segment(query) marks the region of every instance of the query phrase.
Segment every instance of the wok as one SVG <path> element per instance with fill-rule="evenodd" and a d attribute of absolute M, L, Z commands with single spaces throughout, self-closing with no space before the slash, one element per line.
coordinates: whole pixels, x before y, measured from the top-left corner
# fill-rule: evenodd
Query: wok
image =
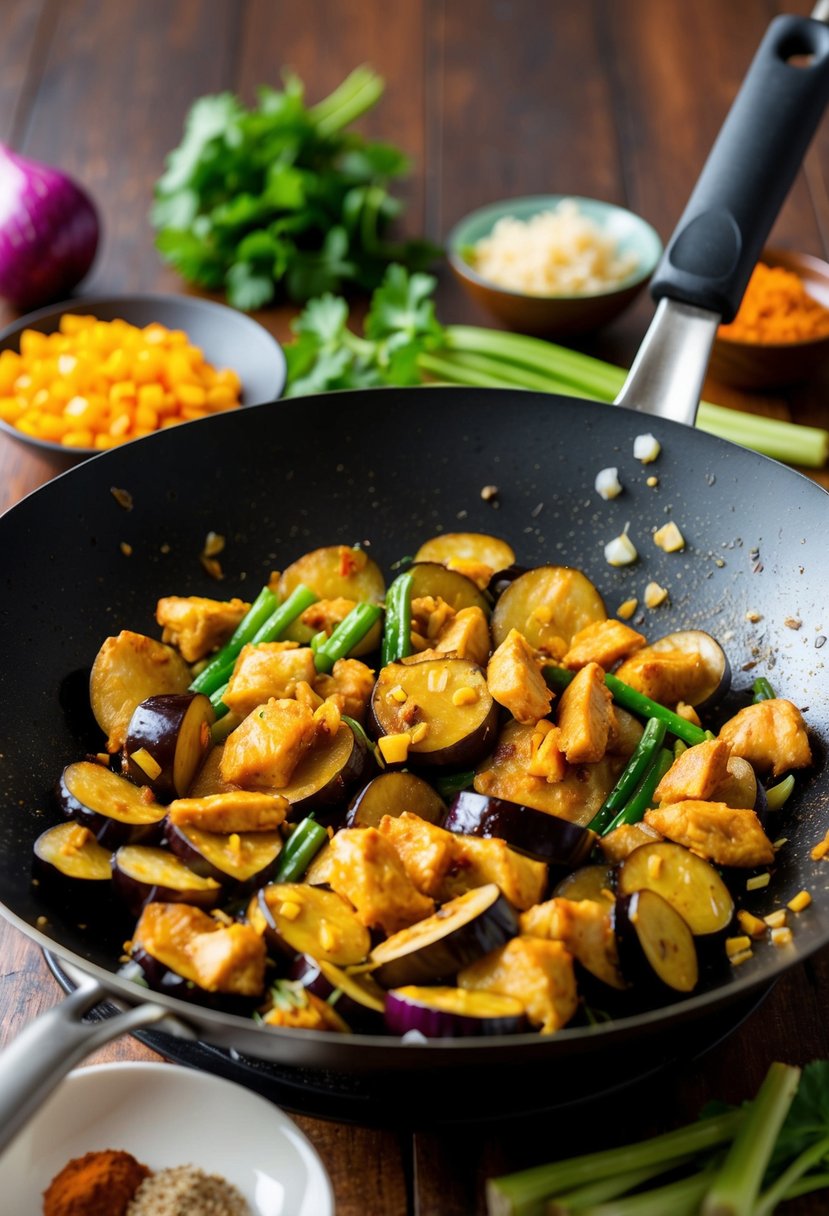
<path fill-rule="evenodd" d="M 601 1057 L 611 1069 L 620 1044 L 632 1045 L 729 1008 L 829 942 L 829 888 L 809 850 L 825 834 L 829 781 L 823 741 L 829 738 L 829 694 L 823 672 L 829 502 L 823 490 L 790 469 L 690 428 L 717 320 L 733 314 L 759 250 L 829 96 L 829 29 L 811 19 L 779 18 L 770 27 L 654 281 L 658 311 L 621 398 L 627 409 L 527 392 L 439 388 L 359 391 L 246 409 L 155 435 L 88 461 L 34 493 L 0 520 L 5 571 L 0 660 L 0 887 L 5 917 L 83 976 L 78 991 L 27 1029 L 2 1055 L 0 1142 L 8 1140 L 64 1072 L 105 1039 L 150 1024 L 268 1061 L 355 1074 L 481 1069 L 510 1085 L 521 1069 Z M 646 621 L 649 635 L 689 626 L 707 629 L 726 643 L 738 686 L 750 684 L 754 667 L 770 675 L 779 693 L 806 708 L 818 760 L 784 819 L 787 838 L 771 890 L 777 903 L 808 887 L 815 902 L 798 920 L 791 949 L 758 949 L 750 962 L 684 1001 L 612 1022 L 555 1034 L 404 1044 L 393 1038 L 263 1029 L 239 1017 L 156 994 L 143 1003 L 134 986 L 116 974 L 123 935 L 119 926 L 79 922 L 72 909 L 48 902 L 31 880 L 32 843 L 59 815 L 49 795 L 62 766 L 98 746 L 100 736 L 81 711 L 86 673 L 104 637 L 124 627 L 155 634 L 154 607 L 160 594 L 245 594 L 298 554 L 321 544 L 362 542 L 385 569 L 431 534 L 457 528 L 495 532 L 511 542 L 521 563 L 567 563 L 582 568 L 603 592 L 610 611 L 653 579 L 670 589 L 670 603 Z M 602 547 L 628 523 L 642 558 L 634 568 L 614 571 L 604 560 Z M 632 455 L 634 436 L 650 429 L 662 445 L 656 490 Z M 200 566 L 199 554 L 210 529 L 227 537 L 219 588 Z M 652 544 L 648 532 L 671 516 L 688 540 L 684 553 L 667 555 Z M 617 464 L 626 493 L 607 504 L 592 489 L 599 468 Z M 101 1025 L 80 1020 L 107 993 L 127 1008 Z M 809 67 L 789 67 L 789 55 L 811 52 Z M 130 491 L 132 510 L 121 507 L 111 488 Z M 483 501 L 483 486 L 498 486 L 497 498 Z"/>

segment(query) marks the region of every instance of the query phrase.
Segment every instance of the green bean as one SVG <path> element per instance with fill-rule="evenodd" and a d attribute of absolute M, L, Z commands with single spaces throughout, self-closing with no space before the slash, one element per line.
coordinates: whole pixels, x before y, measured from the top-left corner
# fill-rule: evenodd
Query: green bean
<path fill-rule="evenodd" d="M 383 666 L 407 656 L 411 653 L 411 588 L 414 576 L 408 571 L 398 576 L 393 582 L 386 593 L 386 616 L 381 651 L 381 665 Z"/>
<path fill-rule="evenodd" d="M 251 640 L 258 629 L 273 612 L 277 603 L 277 598 L 267 585 L 260 590 L 258 595 L 228 641 L 193 680 L 190 686 L 191 691 L 200 692 L 209 695 L 228 680 L 237 656 L 244 645 Z"/>
<path fill-rule="evenodd" d="M 772 699 L 776 699 L 776 693 L 767 678 L 761 676 L 755 679 L 752 685 L 753 697 L 753 702 L 758 703 L 764 700 Z"/>
<path fill-rule="evenodd" d="M 607 828 L 602 834 L 604 835 L 624 824 L 639 823 L 651 805 L 654 792 L 659 782 L 673 763 L 673 754 L 666 748 L 661 748 L 652 761 L 651 765 L 642 778 L 638 787 Z"/>
<path fill-rule="evenodd" d="M 326 640 L 320 642 L 315 651 L 314 660 L 317 671 L 324 673 L 330 672 L 336 661 L 347 656 L 368 633 L 382 614 L 382 608 L 376 604 L 358 603 L 345 617 Z"/>
<path fill-rule="evenodd" d="M 661 719 L 653 717 L 648 720 L 644 731 L 635 749 L 615 785 L 587 827 L 591 830 L 602 833 L 629 799 L 651 765 L 657 752 L 662 746 L 667 730 L 666 724 Z"/>
<path fill-rule="evenodd" d="M 302 879 L 314 857 L 328 840 L 328 832 L 316 822 L 312 812 L 295 828 L 284 847 L 279 857 L 277 867 L 271 882 L 296 882 Z"/>

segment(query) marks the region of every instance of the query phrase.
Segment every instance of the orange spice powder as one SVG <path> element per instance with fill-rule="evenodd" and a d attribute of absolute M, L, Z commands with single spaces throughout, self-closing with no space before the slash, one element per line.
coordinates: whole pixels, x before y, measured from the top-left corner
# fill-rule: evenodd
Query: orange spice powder
<path fill-rule="evenodd" d="M 802 281 L 796 273 L 781 267 L 771 267 L 761 262 L 755 266 L 737 315 L 731 323 L 719 326 L 718 335 L 738 341 L 761 344 L 782 344 L 809 340 L 829 335 L 829 310 L 808 294 Z"/>

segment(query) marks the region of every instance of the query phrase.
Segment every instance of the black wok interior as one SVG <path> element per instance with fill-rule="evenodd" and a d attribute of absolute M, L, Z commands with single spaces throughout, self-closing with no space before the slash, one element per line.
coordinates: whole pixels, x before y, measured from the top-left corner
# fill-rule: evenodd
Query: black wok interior
<path fill-rule="evenodd" d="M 691 429 L 614 407 L 524 392 L 433 388 L 341 393 L 245 409 L 159 433 L 86 462 L 35 492 L 0 519 L 4 588 L 0 611 L 0 898 L 14 922 L 57 953 L 92 970 L 116 971 L 124 927 L 117 917 L 80 920 L 77 909 L 51 904 L 31 881 L 31 845 L 42 829 L 61 818 L 51 792 L 63 765 L 101 746 L 84 704 L 86 673 L 104 637 L 125 627 L 158 635 L 153 613 L 160 594 L 253 597 L 267 576 L 311 548 L 329 543 L 365 543 L 384 570 L 440 530 L 488 531 L 510 541 L 520 562 L 568 564 L 582 568 L 604 595 L 609 614 L 653 579 L 670 591 L 670 603 L 645 614 L 642 629 L 651 639 L 678 627 L 705 627 L 724 644 L 739 692 L 761 673 L 807 712 L 818 762 L 772 837 L 788 837 L 770 892 L 755 894 L 748 906 L 764 912 L 806 886 L 815 902 L 796 922 L 794 948 L 759 948 L 751 962 L 692 1000 L 628 1022 L 619 1032 L 637 1034 L 666 1019 L 698 1016 L 771 980 L 784 968 L 829 941 L 829 869 L 811 860 L 809 851 L 826 832 L 829 791 L 824 742 L 829 736 L 829 708 L 823 642 L 829 631 L 829 498 L 816 484 L 779 464 Z M 265 1032 L 251 1026 L 246 1033 L 270 1058 L 305 1050 L 307 1059 L 356 1061 L 357 1049 L 333 1036 Z M 576 1049 L 617 1029 L 567 1030 L 545 1043 L 526 1035 L 503 1051 Z M 627 525 L 641 558 L 622 571 L 606 564 L 602 547 Z M 226 537 L 219 584 L 204 571 L 198 557 L 210 530 Z M 672 517 L 688 540 L 684 553 L 664 554 L 649 533 Z M 605 503 L 594 490 L 595 475 L 606 466 L 617 465 L 625 493 Z M 633 437 L 649 430 L 663 448 L 657 463 L 645 467 L 632 456 Z M 458 1062 L 497 1045 L 440 1043 L 428 1049 Z M 228 1040 L 238 1020 L 209 1012 L 202 1019 L 206 1034 Z M 395 1060 L 395 1040 L 384 1040 L 376 1064 Z M 129 491 L 133 508 L 121 506 L 112 489 Z M 314 1041 L 332 1040 L 330 1048 L 315 1057 Z M 362 1051 L 358 1067 L 371 1066 L 371 1052 Z M 498 487 L 494 498 L 481 497 L 484 486 Z M 131 991 L 124 981 L 112 980 L 114 990 Z"/>

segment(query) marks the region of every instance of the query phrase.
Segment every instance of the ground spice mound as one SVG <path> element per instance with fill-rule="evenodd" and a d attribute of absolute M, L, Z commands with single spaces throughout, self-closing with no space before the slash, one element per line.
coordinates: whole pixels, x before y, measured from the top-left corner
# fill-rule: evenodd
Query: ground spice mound
<path fill-rule="evenodd" d="M 91 1151 L 82 1157 L 71 1159 L 52 1180 L 43 1197 L 43 1216 L 125 1216 L 131 1200 L 141 1184 L 150 1174 L 150 1170 L 127 1152 L 119 1150 Z"/>
<path fill-rule="evenodd" d="M 217 1175 L 209 1175 L 192 1165 L 182 1165 L 158 1171 L 143 1181 L 126 1211 L 126 1216 L 252 1216 L 250 1207 L 235 1187 Z"/>

